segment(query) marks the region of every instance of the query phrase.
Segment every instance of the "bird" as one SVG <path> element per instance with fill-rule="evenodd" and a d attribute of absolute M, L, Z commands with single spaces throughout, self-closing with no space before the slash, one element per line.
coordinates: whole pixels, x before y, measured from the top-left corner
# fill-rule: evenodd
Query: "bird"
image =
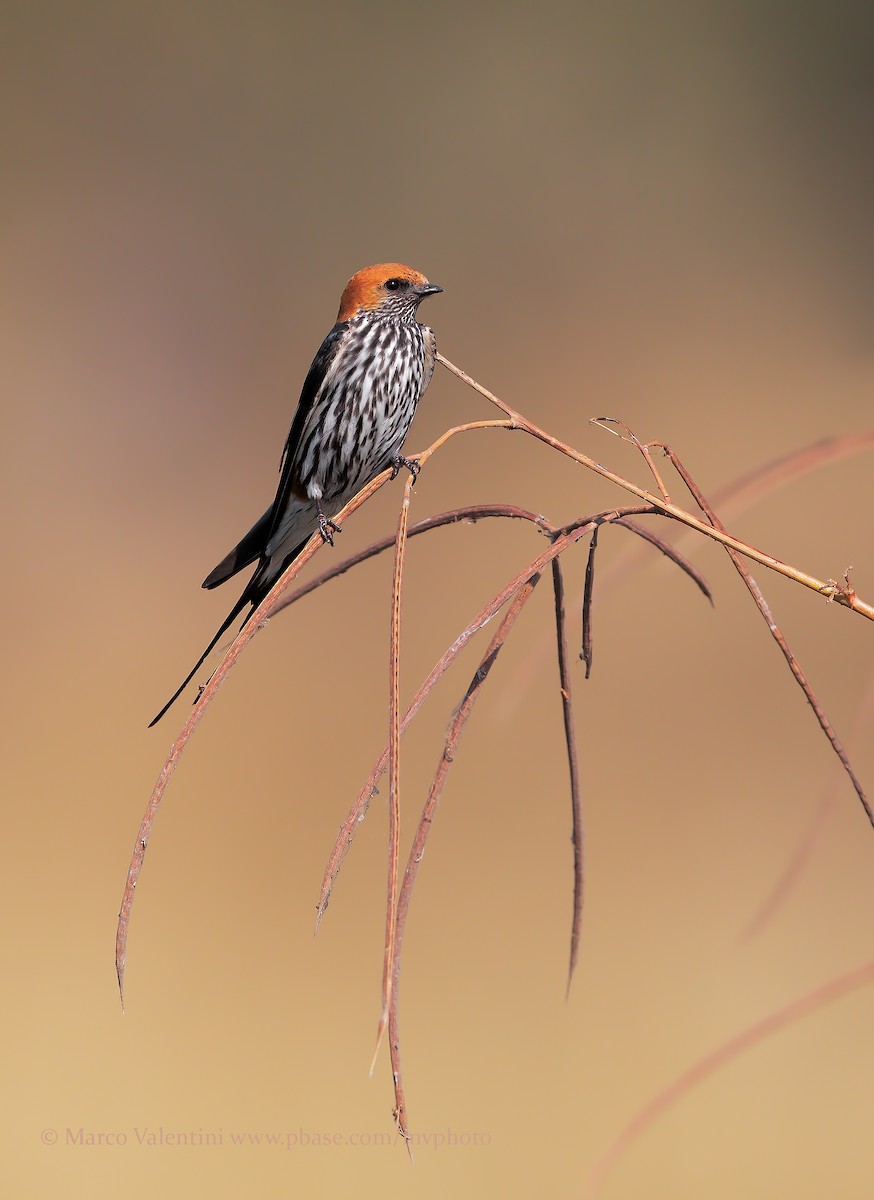
<path fill-rule="evenodd" d="M 401 450 L 421 398 L 430 383 L 436 359 L 436 339 L 432 329 L 416 320 L 420 302 L 444 290 L 418 271 L 401 263 L 383 263 L 361 269 L 349 279 L 342 294 L 337 319 L 318 349 L 304 381 L 280 463 L 280 479 L 273 503 L 238 543 L 204 579 L 203 588 L 214 589 L 257 560 L 257 566 L 240 597 L 188 675 L 149 724 L 154 727 L 182 693 L 224 633 L 248 605 L 253 612 L 317 529 L 330 545 L 340 527 L 331 518 L 369 481 L 390 466 L 396 475 L 404 467 L 416 477 L 420 464 L 402 456 Z"/>

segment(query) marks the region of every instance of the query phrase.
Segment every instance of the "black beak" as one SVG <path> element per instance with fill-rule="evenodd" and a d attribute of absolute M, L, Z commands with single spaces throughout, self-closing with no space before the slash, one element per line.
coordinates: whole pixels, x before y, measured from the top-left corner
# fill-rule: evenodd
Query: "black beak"
<path fill-rule="evenodd" d="M 431 283 L 430 283 L 419 286 L 418 291 L 421 298 L 425 298 L 429 296 L 443 292 L 444 290 L 441 286 Z"/>

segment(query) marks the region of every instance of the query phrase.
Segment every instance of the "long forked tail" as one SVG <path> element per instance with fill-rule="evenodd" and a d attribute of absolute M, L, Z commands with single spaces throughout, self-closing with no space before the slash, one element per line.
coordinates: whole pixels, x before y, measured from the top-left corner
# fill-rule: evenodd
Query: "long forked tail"
<path fill-rule="evenodd" d="M 186 677 L 173 694 L 149 724 L 150 729 L 161 719 L 187 686 L 222 636 L 247 605 L 252 603 L 253 599 L 250 584 L 237 602 Z"/>
<path fill-rule="evenodd" d="M 268 557 L 264 557 L 243 591 L 242 595 L 179 687 L 149 724 L 150 729 L 161 719 L 187 686 L 224 633 L 247 605 L 251 605 L 253 610 L 260 604 L 276 581 L 303 549 L 309 539 L 309 533 L 281 560 L 277 562 Z M 214 587 L 249 563 L 238 562 L 227 574 L 218 575 L 242 549 L 244 555 L 250 552 L 249 538 L 265 523 L 263 516 L 250 533 L 213 571 L 204 582 L 204 587 Z"/>

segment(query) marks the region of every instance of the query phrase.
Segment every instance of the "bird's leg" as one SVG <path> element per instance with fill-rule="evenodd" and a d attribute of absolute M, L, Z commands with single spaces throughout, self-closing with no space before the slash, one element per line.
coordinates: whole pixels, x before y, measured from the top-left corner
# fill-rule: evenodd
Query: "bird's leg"
<path fill-rule="evenodd" d="M 414 482 L 416 480 L 421 468 L 420 462 L 416 459 L 409 459 L 401 455 L 397 455 L 392 459 L 390 464 L 392 468 L 391 480 L 394 480 L 402 468 L 405 468 L 412 474 Z"/>
<path fill-rule="evenodd" d="M 334 532 L 342 532 L 341 527 L 333 520 L 325 515 L 321 502 L 321 498 L 317 500 L 319 530 L 324 542 L 333 546 L 334 542 Z"/>

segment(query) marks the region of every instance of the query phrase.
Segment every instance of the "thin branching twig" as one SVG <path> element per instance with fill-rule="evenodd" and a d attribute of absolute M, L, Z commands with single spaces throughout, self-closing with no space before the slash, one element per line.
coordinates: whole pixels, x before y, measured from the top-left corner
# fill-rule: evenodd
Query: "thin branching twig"
<path fill-rule="evenodd" d="M 791 650 L 743 556 L 726 544 L 726 549 L 733 564 L 744 582 L 812 710 L 819 725 L 839 759 L 861 803 L 870 824 L 874 827 L 874 813 L 861 783 L 842 744 L 797 659 Z M 659 443 L 697 503 L 716 529 L 723 529 L 722 524 L 675 452 L 669 447 Z"/>
<path fill-rule="evenodd" d="M 650 444 L 642 442 L 625 421 L 612 417 L 605 416 L 592 419 L 591 423 L 599 426 L 615 436 L 628 441 L 635 446 L 641 454 L 647 465 L 663 500 L 669 504 L 670 500 L 669 494 L 651 453 L 651 448 Z M 619 426 L 623 432 L 621 433 L 610 427 L 614 425 Z"/>
<path fill-rule="evenodd" d="M 522 431 L 552 447 L 579 464 L 584 466 L 685 525 L 814 591 L 828 599 L 874 620 L 874 606 L 861 600 L 850 587 L 842 588 L 835 580 L 823 581 L 749 545 L 656 496 L 598 463 L 536 425 L 485 388 L 438 352 L 437 360 L 460 379 L 506 414 L 510 423 L 504 427 Z"/>
<path fill-rule="evenodd" d="M 716 489 L 710 497 L 711 503 L 725 518 L 738 516 L 764 497 L 795 482 L 813 471 L 827 467 L 859 453 L 870 452 L 874 445 L 874 430 L 832 438 L 823 439 L 769 461 Z M 505 718 L 515 697 L 526 693 L 533 675 L 543 663 L 550 636 L 544 631 L 534 642 L 526 657 L 516 668 L 514 686 L 504 692 L 499 704 Z M 632 550 L 600 573 L 599 590 L 602 595 L 613 590 L 636 572 L 645 560 L 646 550 L 642 547 Z M 671 544 L 679 552 L 690 555 L 703 544 L 695 530 L 680 525 L 677 536 Z"/>

